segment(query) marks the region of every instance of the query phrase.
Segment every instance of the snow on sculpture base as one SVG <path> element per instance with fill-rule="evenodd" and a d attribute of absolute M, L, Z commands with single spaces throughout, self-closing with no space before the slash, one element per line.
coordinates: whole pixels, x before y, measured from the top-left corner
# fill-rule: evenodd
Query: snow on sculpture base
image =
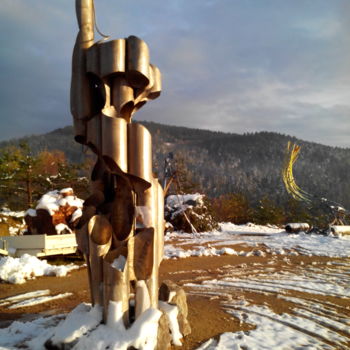
<path fill-rule="evenodd" d="M 122 305 L 118 302 L 110 302 L 109 309 L 109 317 L 106 324 L 102 324 L 103 316 L 102 308 L 98 305 L 94 306 L 84 303 L 80 304 L 59 323 L 54 330 L 53 335 L 45 343 L 45 348 L 49 350 L 67 349 L 84 350 L 90 349 L 103 350 L 101 349 L 120 350 L 136 349 L 143 350 L 165 350 L 170 348 L 171 342 L 175 345 L 182 346 L 181 340 L 182 336 L 177 316 L 180 313 L 178 307 L 165 302 L 160 302 L 160 306 L 163 311 L 152 308 L 145 310 L 133 324 L 129 328 L 125 328 L 123 321 Z"/>

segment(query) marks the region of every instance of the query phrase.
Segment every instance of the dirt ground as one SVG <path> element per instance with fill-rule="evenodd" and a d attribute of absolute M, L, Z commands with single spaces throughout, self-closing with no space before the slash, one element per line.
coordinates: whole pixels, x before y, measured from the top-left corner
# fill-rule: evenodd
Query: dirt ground
<path fill-rule="evenodd" d="M 309 266 L 316 266 L 321 269 L 333 263 L 342 263 L 345 259 L 339 259 L 319 257 L 291 256 L 287 259 L 282 256 L 275 256 L 272 261 L 272 256 L 232 256 L 225 255 L 214 257 L 193 257 L 175 260 L 166 260 L 161 263 L 160 281 L 169 279 L 180 285 L 195 281 L 199 284 L 201 280 L 215 279 L 227 269 L 233 269 L 238 272 L 254 274 L 254 266 L 269 268 L 273 267 L 275 271 L 292 271 Z M 9 310 L 4 307 L 0 308 L 0 328 L 8 326 L 13 320 L 29 320 L 39 315 L 50 315 L 68 312 L 82 302 L 90 302 L 86 267 L 78 270 L 73 271 L 66 277 L 42 277 L 29 281 L 22 285 L 0 284 L 0 298 L 2 298 L 37 290 L 50 289 L 52 295 L 68 292 L 73 292 L 72 296 L 62 299 L 55 300 L 45 304 L 13 310 Z M 211 338 L 216 337 L 225 332 L 232 332 L 253 329 L 252 325 L 242 323 L 224 311 L 222 307 L 225 297 L 212 296 L 204 294 L 195 293 L 190 287 L 184 286 L 187 293 L 189 312 L 189 321 L 193 332 L 185 338 L 181 349 L 195 349 L 202 343 Z M 238 299 L 243 298 L 257 305 L 267 305 L 277 313 L 288 312 L 290 306 L 288 301 L 279 299 L 278 293 L 257 293 L 253 291 L 236 288 L 230 291 L 231 298 Z M 349 299 L 313 294 L 312 299 L 327 303 L 331 303 L 344 312 L 349 312 Z M 289 295 L 300 297 L 304 293 L 295 291 Z M 350 338 L 346 348 L 350 350 Z M 243 245 L 240 249 L 247 249 Z"/>

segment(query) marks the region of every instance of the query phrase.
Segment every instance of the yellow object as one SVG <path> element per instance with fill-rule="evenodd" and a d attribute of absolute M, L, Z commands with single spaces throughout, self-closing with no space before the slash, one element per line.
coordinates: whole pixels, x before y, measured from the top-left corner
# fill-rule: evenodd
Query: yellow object
<path fill-rule="evenodd" d="M 293 174 L 293 166 L 297 159 L 298 158 L 301 147 L 295 144 L 293 144 L 289 141 L 287 146 L 287 150 L 282 171 L 282 176 L 286 189 L 291 196 L 295 199 L 300 201 L 311 202 L 311 195 L 300 188 L 296 183 Z"/>

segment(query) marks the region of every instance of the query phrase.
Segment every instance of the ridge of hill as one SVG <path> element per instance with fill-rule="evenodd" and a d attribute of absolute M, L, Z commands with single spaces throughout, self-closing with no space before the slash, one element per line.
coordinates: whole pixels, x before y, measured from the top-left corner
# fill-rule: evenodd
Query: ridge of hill
<path fill-rule="evenodd" d="M 350 172 L 350 149 L 327 146 L 312 142 L 303 141 L 291 136 L 270 132 L 261 132 L 241 134 L 228 133 L 166 125 L 152 122 L 142 122 L 152 134 L 153 140 L 153 159 L 156 172 L 161 179 L 165 156 L 170 152 L 181 157 L 188 170 L 192 181 L 198 185 L 208 195 L 214 197 L 228 193 L 242 193 L 255 202 L 264 197 L 272 198 L 277 204 L 286 202 L 289 197 L 284 188 L 282 181 L 281 173 L 287 142 L 292 141 L 302 147 L 299 158 L 294 167 L 294 175 L 297 183 L 304 190 L 318 197 L 324 197 L 340 203 L 346 207 L 350 207 L 350 183 L 348 179 Z M 10 145 L 16 145 L 26 140 L 35 154 L 43 150 L 52 150 L 57 149 L 63 151 L 71 162 L 81 162 L 84 158 L 81 145 L 77 144 L 73 138 L 73 126 L 67 126 L 45 134 L 28 136 L 23 138 L 0 142 L 0 149 Z"/>

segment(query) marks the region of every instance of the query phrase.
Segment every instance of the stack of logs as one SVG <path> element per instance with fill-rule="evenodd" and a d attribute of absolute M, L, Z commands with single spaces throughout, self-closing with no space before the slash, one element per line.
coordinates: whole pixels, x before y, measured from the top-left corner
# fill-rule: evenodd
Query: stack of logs
<path fill-rule="evenodd" d="M 79 220 L 80 216 L 79 212 L 80 212 L 83 201 L 76 197 L 72 188 L 67 188 L 60 191 L 51 191 L 42 196 L 38 203 L 36 210 L 32 209 L 29 209 L 24 217 L 27 228 L 25 234 L 31 235 L 40 234 L 54 235 L 64 233 L 71 233 Z M 55 210 L 49 207 L 54 203 Z M 60 230 L 56 228 L 60 226 L 64 228 Z"/>

